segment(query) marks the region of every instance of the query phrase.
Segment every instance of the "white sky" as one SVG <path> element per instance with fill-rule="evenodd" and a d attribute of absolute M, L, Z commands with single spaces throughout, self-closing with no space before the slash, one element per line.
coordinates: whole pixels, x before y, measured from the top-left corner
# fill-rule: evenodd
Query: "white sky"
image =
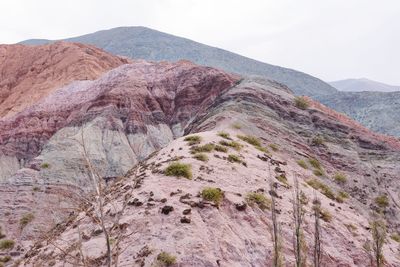
<path fill-rule="evenodd" d="M 172 0 L 0 0 L 0 43 L 12 43 L 31 38 L 57 39 L 75 36 L 120 26 L 144 26 L 194 40 L 206 44 L 218 47 L 269 63 L 292 68 L 311 74 L 327 81 L 349 78 L 358 78 L 363 77 L 400 86 L 400 0 Z"/>

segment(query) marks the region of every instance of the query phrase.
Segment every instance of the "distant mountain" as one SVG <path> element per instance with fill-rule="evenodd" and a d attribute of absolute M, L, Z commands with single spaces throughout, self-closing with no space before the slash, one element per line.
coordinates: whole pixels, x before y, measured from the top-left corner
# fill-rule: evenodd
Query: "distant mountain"
<path fill-rule="evenodd" d="M 64 39 L 64 41 L 84 43 L 94 45 L 116 55 L 126 56 L 131 58 L 155 61 L 177 61 L 181 59 L 186 59 L 201 65 L 210 66 L 223 69 L 227 71 L 245 75 L 257 75 L 269 78 L 277 81 L 286 85 L 298 95 L 318 96 L 329 95 L 338 91 L 328 84 L 319 79 L 304 73 L 290 69 L 272 65 L 255 60 L 221 49 L 202 44 L 194 41 L 143 27 L 120 27 L 114 29 L 99 31 L 94 33 L 72 38 Z M 51 40 L 36 39 L 32 39 L 21 42 L 22 44 L 37 45 L 52 42 Z"/>
<path fill-rule="evenodd" d="M 399 114 L 400 108 L 400 91 L 398 92 L 341 92 L 328 96 L 323 96 L 318 100 L 328 106 L 351 117 L 365 126 L 375 131 L 396 136 L 400 136 L 400 118 Z"/>
<path fill-rule="evenodd" d="M 370 91 L 383 92 L 389 92 L 400 91 L 400 86 L 397 86 L 389 85 L 379 82 L 371 80 L 364 78 L 360 78 L 362 79 L 349 79 L 330 82 L 330 85 L 341 91 L 352 92 Z"/>

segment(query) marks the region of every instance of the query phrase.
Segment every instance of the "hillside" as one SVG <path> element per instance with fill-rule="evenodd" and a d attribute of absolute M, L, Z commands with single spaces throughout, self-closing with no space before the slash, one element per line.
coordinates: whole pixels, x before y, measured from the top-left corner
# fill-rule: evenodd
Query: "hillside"
<path fill-rule="evenodd" d="M 187 39 L 143 27 L 121 27 L 102 31 L 77 37 L 65 39 L 65 41 L 91 44 L 101 48 L 113 54 L 125 56 L 137 59 L 143 59 L 153 61 L 177 61 L 183 59 L 189 60 L 198 64 L 224 69 L 225 71 L 232 72 L 244 75 L 257 75 L 278 81 L 286 85 L 298 95 L 306 95 L 310 96 L 325 95 L 329 95 L 337 90 L 319 79 L 298 71 L 268 64 L 255 60 L 221 49 L 209 46 Z M 34 45 L 47 43 L 53 41 L 33 39 L 20 42 L 23 44 L 29 44 Z"/>
<path fill-rule="evenodd" d="M 268 266 L 272 260 L 272 244 L 271 197 L 275 196 L 277 214 L 282 236 L 282 253 L 288 265 L 293 265 L 292 204 L 294 177 L 298 179 L 305 209 L 304 244 L 308 247 L 307 258 L 311 263 L 314 232 L 313 200 L 316 196 L 321 202 L 322 266 L 367 266 L 370 260 L 364 244 L 372 239 L 370 224 L 372 212 L 381 212 L 387 226 L 388 237 L 383 249 L 387 267 L 399 266 L 398 242 L 388 236 L 396 236 L 399 231 L 399 174 L 400 143 L 398 139 L 374 133 L 348 118 L 308 98 L 303 99 L 307 104 L 302 107 L 289 89 L 277 82 L 260 78 L 247 78 L 184 61 L 174 63 L 134 60 L 105 73 L 95 80 L 75 81 L 54 90 L 13 116 L 0 119 L 0 224 L 2 231 L 2 256 L 10 256 L 7 266 L 16 263 L 27 266 L 105 266 L 108 259 L 105 238 L 106 233 L 112 249 L 111 260 L 125 266 L 158 266 L 175 257 L 176 266 Z M 201 191 L 207 187 L 215 188 L 210 196 L 221 196 L 216 200 Z M 180 165 L 178 175 L 170 165 L 175 162 L 189 165 Z M 101 184 L 100 197 L 93 196 Z M 187 134 L 196 137 L 185 141 Z M 104 215 L 100 221 L 100 208 Z"/>
<path fill-rule="evenodd" d="M 0 45 L 0 117 L 8 117 L 13 115 L 39 100 L 50 93 L 57 88 L 76 80 L 92 80 L 97 78 L 105 72 L 129 61 L 106 53 L 100 49 L 92 46 L 73 43 L 69 43 L 57 42 L 57 43 L 36 47 L 32 47 L 20 45 Z"/>
<path fill-rule="evenodd" d="M 351 92 L 373 91 L 376 92 L 389 92 L 400 91 L 400 86 L 395 86 L 386 84 L 371 80 L 363 78 L 359 79 L 351 79 L 341 80 L 328 83 L 340 91 Z"/>
<path fill-rule="evenodd" d="M 64 40 L 71 42 L 80 42 L 95 45 L 113 54 L 126 56 L 132 58 L 159 61 L 165 60 L 173 62 L 182 59 L 186 59 L 201 65 L 211 66 L 243 75 L 256 75 L 277 81 L 288 86 L 296 95 L 307 95 L 339 111 L 344 112 L 349 116 L 373 130 L 386 134 L 400 136 L 400 132 L 396 127 L 400 122 L 399 116 L 387 116 L 381 121 L 381 114 L 367 108 L 363 110 L 356 110 L 357 105 L 349 108 L 355 111 L 348 111 L 340 107 L 335 106 L 332 99 L 336 97 L 345 103 L 349 104 L 343 94 L 336 94 L 338 89 L 316 78 L 301 72 L 264 63 L 238 55 L 234 53 L 202 44 L 183 38 L 164 33 L 143 27 L 120 27 Z M 384 106 L 389 110 L 396 110 L 396 105 L 392 106 L 387 101 L 378 98 L 373 101 L 379 106 Z M 24 41 L 21 43 L 33 45 L 48 43 L 54 41 L 33 39 Z M 363 105 L 367 104 L 362 102 L 364 98 L 362 94 L 351 95 L 354 100 L 357 96 L 357 103 Z M 373 84 L 376 88 L 376 83 L 368 82 L 368 86 Z M 389 95 L 382 95 L 383 99 L 390 97 Z M 339 82 L 334 84 L 342 89 Z M 357 81 L 358 84 L 363 81 Z"/>
<path fill-rule="evenodd" d="M 316 98 L 326 105 L 334 109 L 347 115 L 374 131 L 400 137 L 400 116 L 397 114 L 400 109 L 400 92 L 341 92 L 328 96 Z"/>

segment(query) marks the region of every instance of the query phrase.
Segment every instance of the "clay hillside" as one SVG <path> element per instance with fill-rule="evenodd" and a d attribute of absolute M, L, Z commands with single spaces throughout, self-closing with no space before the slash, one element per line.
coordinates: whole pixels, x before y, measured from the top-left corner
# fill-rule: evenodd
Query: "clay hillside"
<path fill-rule="evenodd" d="M 378 259 L 390 267 L 400 266 L 399 249 L 399 203 L 400 143 L 398 139 L 374 133 L 348 118 L 308 98 L 294 96 L 289 88 L 272 80 L 244 77 L 185 61 L 172 62 L 127 61 L 87 45 L 56 43 L 49 45 L 29 47 L 21 45 L 1 47 L 17 55 L 26 53 L 22 60 L 6 51 L 2 57 L 12 67 L 1 68 L 2 81 L 12 81 L 1 87 L 0 150 L 0 266 L 294 266 L 296 258 L 311 266 L 316 259 L 323 266 L 369 266 L 376 258 L 374 244 L 382 245 Z M 36 71 L 44 74 L 29 74 Z"/>

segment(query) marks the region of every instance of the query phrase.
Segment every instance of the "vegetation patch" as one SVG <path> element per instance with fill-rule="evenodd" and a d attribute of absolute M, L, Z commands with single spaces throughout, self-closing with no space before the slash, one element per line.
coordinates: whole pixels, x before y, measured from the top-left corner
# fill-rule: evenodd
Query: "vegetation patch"
<path fill-rule="evenodd" d="M 319 136 L 316 136 L 312 139 L 311 144 L 315 146 L 320 146 L 324 144 L 325 142 L 324 138 L 323 137 L 318 135 Z"/>
<path fill-rule="evenodd" d="M 218 132 L 218 136 L 222 137 L 223 138 L 228 140 L 232 140 L 232 139 L 229 134 L 230 133 L 228 133 L 221 131 L 222 132 Z"/>
<path fill-rule="evenodd" d="M 197 160 L 205 162 L 209 160 L 208 156 L 206 154 L 202 153 L 198 153 L 194 155 L 193 158 L 197 159 Z"/>
<path fill-rule="evenodd" d="M 166 252 L 162 252 L 157 255 L 157 261 L 165 266 L 170 266 L 176 263 L 176 256 L 170 254 Z"/>
<path fill-rule="evenodd" d="M 322 169 L 322 166 L 318 160 L 314 158 L 311 158 L 308 160 L 311 166 L 316 169 Z"/>
<path fill-rule="evenodd" d="M 233 154 L 229 154 L 228 157 L 228 161 L 231 162 L 242 163 L 242 161 L 240 157 L 240 156 Z"/>
<path fill-rule="evenodd" d="M 32 191 L 36 192 L 40 191 L 40 188 L 38 186 L 34 186 L 32 189 Z"/>
<path fill-rule="evenodd" d="M 220 203 L 223 199 L 224 195 L 223 191 L 219 188 L 207 187 L 202 190 L 201 195 L 204 200 L 211 201 L 215 203 L 217 205 L 221 204 Z"/>
<path fill-rule="evenodd" d="M 284 174 L 281 174 L 277 176 L 276 175 L 276 179 L 287 186 L 289 186 L 287 178 Z"/>
<path fill-rule="evenodd" d="M 169 176 L 184 177 L 188 179 L 191 179 L 192 177 L 191 165 L 178 162 L 173 162 L 175 163 L 171 163 L 165 170 L 165 175 Z"/>
<path fill-rule="evenodd" d="M 298 159 L 297 164 L 304 169 L 308 169 L 308 167 L 307 163 L 303 160 L 299 160 Z"/>
<path fill-rule="evenodd" d="M 190 144 L 188 145 L 192 145 L 199 144 L 201 142 L 202 138 L 200 136 L 196 135 L 191 135 L 186 137 L 185 136 L 184 141 L 186 141 Z"/>
<path fill-rule="evenodd" d="M 233 123 L 231 126 L 232 128 L 237 129 L 241 129 L 242 128 L 241 124 L 237 123 Z"/>
<path fill-rule="evenodd" d="M 276 144 L 272 144 L 274 143 L 270 144 L 269 145 L 269 146 L 272 150 L 276 152 L 277 151 L 279 150 L 279 146 Z"/>
<path fill-rule="evenodd" d="M 342 191 L 341 191 L 337 194 L 336 198 L 336 201 L 339 203 L 343 203 L 349 196 L 346 192 Z"/>
<path fill-rule="evenodd" d="M 230 141 L 222 140 L 218 143 L 223 146 L 230 147 L 238 151 L 240 151 L 242 147 L 243 146 L 239 143 L 235 141 Z"/>
<path fill-rule="evenodd" d="M 386 195 L 382 195 L 375 198 L 375 203 L 381 208 L 385 208 L 389 206 L 389 200 L 387 196 Z"/>
<path fill-rule="evenodd" d="M 237 135 L 237 137 L 243 141 L 244 141 L 256 147 L 261 147 L 261 142 L 257 137 L 248 135 L 245 136 L 241 135 Z"/>
<path fill-rule="evenodd" d="M 261 193 L 252 192 L 248 193 L 246 197 L 246 203 L 247 201 L 248 205 L 253 206 L 256 204 L 262 210 L 271 209 L 271 200 L 268 198 L 263 194 Z"/>
<path fill-rule="evenodd" d="M 3 239 L 1 240 L 0 241 L 0 250 L 5 250 L 12 249 L 14 247 L 15 243 L 15 241 L 7 239 Z"/>
<path fill-rule="evenodd" d="M 354 224 L 350 223 L 348 224 L 344 224 L 344 225 L 348 230 L 350 232 L 354 235 L 352 236 L 357 236 L 357 228 Z"/>
<path fill-rule="evenodd" d="M 397 242 L 400 243 L 400 235 L 397 233 L 393 233 L 393 235 L 392 233 L 390 237 L 392 237 L 390 238 Z"/>
<path fill-rule="evenodd" d="M 320 191 L 323 194 L 327 197 L 333 200 L 337 199 L 336 198 L 335 195 L 331 189 L 326 185 L 320 181 L 316 179 L 310 179 L 306 181 L 307 184 L 316 190 Z"/>
<path fill-rule="evenodd" d="M 309 108 L 309 104 L 306 98 L 302 96 L 299 96 L 295 98 L 295 106 L 300 109 L 305 110 L 308 108 Z"/>
<path fill-rule="evenodd" d="M 323 209 L 321 209 L 320 212 L 321 219 L 325 221 L 326 222 L 330 222 L 332 221 L 332 217 L 331 213 L 327 210 Z"/>
<path fill-rule="evenodd" d="M 40 165 L 40 166 L 42 169 L 46 169 L 50 168 L 50 164 L 45 162 Z"/>
<path fill-rule="evenodd" d="M 1 262 L 6 263 L 10 261 L 11 261 L 12 257 L 11 259 L 11 256 L 7 255 L 3 257 L 0 257 L 0 264 Z"/>
<path fill-rule="evenodd" d="M 24 215 L 20 218 L 20 227 L 23 228 L 27 225 L 34 220 L 34 214 L 30 213 L 28 213 Z"/>
<path fill-rule="evenodd" d="M 199 153 L 210 152 L 214 150 L 215 146 L 214 144 L 210 143 L 200 146 L 192 146 L 191 148 L 191 152 L 192 154 Z"/>
<path fill-rule="evenodd" d="M 221 145 L 216 145 L 214 149 L 215 149 L 215 151 L 226 153 L 227 153 L 228 149 L 228 148 Z"/>
<path fill-rule="evenodd" d="M 344 174 L 340 173 L 336 173 L 333 177 L 334 181 L 339 184 L 345 184 L 347 182 L 347 178 Z"/>
<path fill-rule="evenodd" d="M 324 171 L 321 169 L 314 169 L 313 171 L 314 175 L 318 176 L 321 177 L 319 176 L 324 176 Z"/>

